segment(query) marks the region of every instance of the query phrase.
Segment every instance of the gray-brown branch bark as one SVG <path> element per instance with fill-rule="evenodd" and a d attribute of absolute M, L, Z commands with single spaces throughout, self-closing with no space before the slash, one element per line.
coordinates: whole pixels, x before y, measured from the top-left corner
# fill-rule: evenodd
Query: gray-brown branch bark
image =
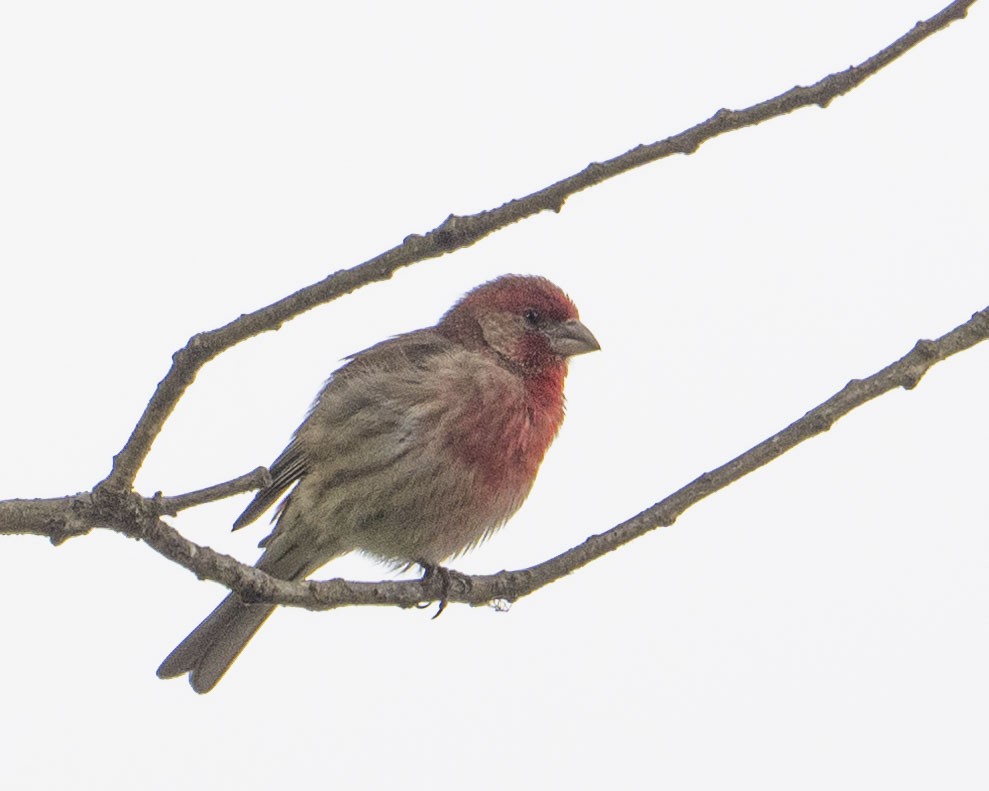
<path fill-rule="evenodd" d="M 122 491 L 129 490 L 154 441 L 178 402 L 203 366 L 225 350 L 253 336 L 279 328 L 286 321 L 370 283 L 389 279 L 396 270 L 469 246 L 500 229 L 546 210 L 560 212 L 567 198 L 590 187 L 641 166 L 677 154 L 692 154 L 705 142 L 724 133 L 755 125 L 812 104 L 825 108 L 837 97 L 845 94 L 928 37 L 964 16 L 976 0 L 956 0 L 862 63 L 826 77 L 808 87 L 795 87 L 780 95 L 742 110 L 720 110 L 706 121 L 663 140 L 639 146 L 609 160 L 591 164 L 578 173 L 524 197 L 510 201 L 497 208 L 467 216 L 449 216 L 440 226 L 422 235 L 412 234 L 400 245 L 348 270 L 341 270 L 266 307 L 241 316 L 222 327 L 197 334 L 173 355 L 172 367 L 158 385 L 129 439 L 114 459 L 110 475 L 96 487 Z"/>
<path fill-rule="evenodd" d="M 444 591 L 439 575 L 420 581 L 354 582 L 338 579 L 319 582 L 287 582 L 273 578 L 251 566 L 187 540 L 160 519 L 163 504 L 183 498 L 147 498 L 105 489 L 70 497 L 41 500 L 17 500 L 0 503 L 0 532 L 48 535 L 54 543 L 102 526 L 145 541 L 161 554 L 205 579 L 216 581 L 238 592 L 244 599 L 322 610 L 349 605 L 392 605 L 406 607 L 445 597 L 446 601 L 482 605 L 501 599 L 514 602 L 655 528 L 672 525 L 687 508 L 777 458 L 800 443 L 827 430 L 844 415 L 884 393 L 900 387 L 909 390 L 915 387 L 930 367 L 989 338 L 989 306 L 935 341 L 921 340 L 900 359 L 865 379 L 852 380 L 840 391 L 779 432 L 734 459 L 705 474 L 634 517 L 549 560 L 526 569 L 466 577 L 467 584 Z M 243 476 L 224 490 L 232 494 L 248 476 Z"/>

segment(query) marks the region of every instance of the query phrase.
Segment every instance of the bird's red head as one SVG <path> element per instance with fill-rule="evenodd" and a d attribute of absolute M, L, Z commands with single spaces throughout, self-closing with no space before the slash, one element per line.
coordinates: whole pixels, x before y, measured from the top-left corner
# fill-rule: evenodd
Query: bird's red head
<path fill-rule="evenodd" d="M 523 374 L 534 375 L 552 368 L 565 370 L 566 358 L 601 348 L 592 333 L 579 321 L 577 308 L 561 289 L 541 276 L 505 275 L 472 289 L 448 311 L 437 327 L 438 331 L 470 348 L 488 349 Z"/>

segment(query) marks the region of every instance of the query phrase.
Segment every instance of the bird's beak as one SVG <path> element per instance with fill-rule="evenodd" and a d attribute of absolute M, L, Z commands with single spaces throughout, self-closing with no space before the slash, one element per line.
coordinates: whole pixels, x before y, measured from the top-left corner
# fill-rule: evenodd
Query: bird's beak
<path fill-rule="evenodd" d="M 557 354 L 566 357 L 592 352 L 600 349 L 600 345 L 590 330 L 577 319 L 571 319 L 562 322 L 550 324 L 544 327 L 544 332 L 549 338 L 551 350 Z"/>

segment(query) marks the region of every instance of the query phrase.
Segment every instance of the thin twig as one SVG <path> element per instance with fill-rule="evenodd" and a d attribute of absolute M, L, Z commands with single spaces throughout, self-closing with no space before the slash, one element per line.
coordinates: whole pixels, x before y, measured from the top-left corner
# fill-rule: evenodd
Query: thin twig
<path fill-rule="evenodd" d="M 229 497 L 245 492 L 262 488 L 271 484 L 271 476 L 266 467 L 259 467 L 251 472 L 229 481 L 184 494 L 166 497 L 156 494 L 156 500 L 161 515 L 175 516 L 182 510 Z"/>
<path fill-rule="evenodd" d="M 168 417 L 201 368 L 221 352 L 250 337 L 279 328 L 286 321 L 370 283 L 389 279 L 398 269 L 472 245 L 489 234 L 548 209 L 559 213 L 570 196 L 635 168 L 679 153 L 692 154 L 705 142 L 726 132 L 755 125 L 813 104 L 825 109 L 836 97 L 845 94 L 929 36 L 964 16 L 976 0 L 956 0 L 862 63 L 826 77 L 809 87 L 798 87 L 741 111 L 723 109 L 707 120 L 676 135 L 648 145 L 640 145 L 612 159 L 591 164 L 578 173 L 520 199 L 511 200 L 498 208 L 466 216 L 449 216 L 441 225 L 423 235 L 409 235 L 403 243 L 353 268 L 340 271 L 269 306 L 244 315 L 222 327 L 193 336 L 185 346 L 174 354 L 172 367 L 159 384 L 124 447 L 114 458 L 110 475 L 96 487 L 120 491 L 130 489 L 139 470 Z"/>

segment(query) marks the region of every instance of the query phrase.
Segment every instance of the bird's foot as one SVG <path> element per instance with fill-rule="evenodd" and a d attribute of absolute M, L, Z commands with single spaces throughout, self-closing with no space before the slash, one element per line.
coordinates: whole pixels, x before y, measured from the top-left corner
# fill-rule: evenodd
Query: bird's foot
<path fill-rule="evenodd" d="M 445 567 L 421 561 L 417 564 L 423 568 L 422 582 L 430 581 L 434 576 L 439 577 L 441 587 L 438 610 L 431 619 L 435 619 L 446 609 L 448 597 L 455 584 L 465 594 L 469 592 L 472 586 L 471 578 L 469 576 Z M 430 602 L 427 602 L 420 606 L 429 606 Z"/>

